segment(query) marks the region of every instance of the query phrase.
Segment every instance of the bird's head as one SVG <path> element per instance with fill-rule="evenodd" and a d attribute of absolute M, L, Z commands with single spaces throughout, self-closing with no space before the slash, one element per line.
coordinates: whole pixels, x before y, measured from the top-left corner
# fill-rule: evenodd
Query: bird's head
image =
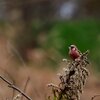
<path fill-rule="evenodd" d="M 70 45 L 69 50 L 77 50 L 77 47 L 74 45 Z"/>

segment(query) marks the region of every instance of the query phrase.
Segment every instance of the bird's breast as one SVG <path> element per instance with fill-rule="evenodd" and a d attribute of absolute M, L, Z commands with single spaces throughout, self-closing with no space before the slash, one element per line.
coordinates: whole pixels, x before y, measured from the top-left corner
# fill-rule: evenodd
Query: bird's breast
<path fill-rule="evenodd" d="M 80 56 L 79 52 L 75 51 L 72 50 L 70 53 L 70 57 L 74 60 Z"/>

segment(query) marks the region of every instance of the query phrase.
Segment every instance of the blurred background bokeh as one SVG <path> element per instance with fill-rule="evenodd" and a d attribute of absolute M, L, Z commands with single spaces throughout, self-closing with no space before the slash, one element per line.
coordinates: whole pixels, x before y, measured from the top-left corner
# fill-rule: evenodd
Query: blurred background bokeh
<path fill-rule="evenodd" d="M 100 83 L 99 79 L 100 71 L 100 0 L 0 0 L 0 74 L 6 77 L 10 80 L 15 82 L 15 84 L 23 90 L 27 77 L 30 77 L 29 86 L 28 84 L 26 93 L 34 100 L 45 100 L 45 99 L 49 92 L 46 86 L 48 83 L 53 82 L 57 84 L 59 81 L 56 74 L 62 71 L 63 67 L 67 67 L 62 61 L 63 57 L 69 59 L 68 52 L 68 48 L 71 44 L 75 44 L 83 52 L 87 50 L 90 51 L 89 55 L 90 65 L 87 67 L 90 71 L 90 76 L 87 82 L 86 86 L 82 95 L 81 100 L 90 100 L 91 97 L 96 94 L 100 94 Z M 10 100 L 12 96 L 12 91 L 0 80 L 0 97 Z"/>

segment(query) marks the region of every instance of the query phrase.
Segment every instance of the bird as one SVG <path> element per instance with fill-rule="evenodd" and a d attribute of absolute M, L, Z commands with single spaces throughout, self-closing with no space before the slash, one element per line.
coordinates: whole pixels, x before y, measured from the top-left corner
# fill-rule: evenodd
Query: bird
<path fill-rule="evenodd" d="M 74 61 L 80 57 L 81 57 L 82 54 L 78 49 L 76 45 L 70 45 L 69 50 L 69 56 L 70 56 L 73 61 L 74 59 Z"/>

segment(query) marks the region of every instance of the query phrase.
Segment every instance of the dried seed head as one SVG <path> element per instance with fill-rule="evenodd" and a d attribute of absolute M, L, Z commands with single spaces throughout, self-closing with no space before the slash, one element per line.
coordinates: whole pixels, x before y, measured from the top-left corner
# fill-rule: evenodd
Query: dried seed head
<path fill-rule="evenodd" d="M 81 55 L 80 58 L 76 59 L 74 60 L 76 61 L 69 61 L 66 68 L 63 68 L 63 74 L 59 74 L 59 76 L 60 82 L 58 86 L 53 84 L 48 85 L 51 86 L 53 89 L 54 97 L 58 98 L 56 99 L 59 100 L 66 100 L 64 99 L 71 100 L 80 100 L 80 95 L 83 91 L 83 88 L 86 82 L 88 75 L 89 77 L 89 72 L 87 68 L 86 67 L 88 63 L 87 54 L 88 56 L 88 51 L 87 51 Z M 58 92 L 57 90 L 58 88 Z M 55 95 L 56 94 L 58 95 Z"/>

